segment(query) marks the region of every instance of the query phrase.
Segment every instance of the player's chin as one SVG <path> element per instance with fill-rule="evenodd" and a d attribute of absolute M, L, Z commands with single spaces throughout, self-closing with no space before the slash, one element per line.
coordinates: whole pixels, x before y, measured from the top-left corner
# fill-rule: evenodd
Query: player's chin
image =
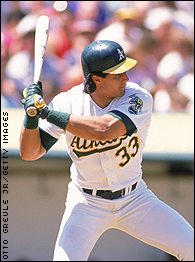
<path fill-rule="evenodd" d="M 123 96 L 125 93 L 125 88 L 120 88 L 119 92 L 119 96 Z"/>

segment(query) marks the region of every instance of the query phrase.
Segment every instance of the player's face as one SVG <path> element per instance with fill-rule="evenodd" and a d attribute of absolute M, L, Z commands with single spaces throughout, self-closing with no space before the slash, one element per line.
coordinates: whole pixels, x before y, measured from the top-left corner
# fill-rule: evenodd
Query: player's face
<path fill-rule="evenodd" d="M 121 73 L 123 74 L 110 74 L 108 75 L 104 78 L 97 76 L 93 75 L 93 78 L 92 78 L 96 85 L 96 91 L 92 93 L 91 92 L 91 96 L 96 103 L 101 107 L 103 108 L 109 104 L 114 98 L 123 96 L 125 94 L 125 90 L 126 82 L 128 81 L 128 77 L 126 73 Z"/>
<path fill-rule="evenodd" d="M 125 87 L 128 80 L 128 77 L 126 73 L 122 73 L 120 74 L 110 74 L 103 78 L 102 85 L 102 91 L 103 91 L 113 98 L 123 96 L 125 92 Z"/>

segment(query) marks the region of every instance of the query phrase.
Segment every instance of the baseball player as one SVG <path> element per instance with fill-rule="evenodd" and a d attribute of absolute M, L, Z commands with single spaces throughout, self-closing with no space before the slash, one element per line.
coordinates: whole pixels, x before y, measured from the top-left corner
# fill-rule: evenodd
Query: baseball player
<path fill-rule="evenodd" d="M 71 181 L 68 186 L 68 191 L 65 205 L 65 209 L 55 247 L 53 261 L 86 261 L 97 241 L 104 232 L 111 228 L 119 229 L 136 238 L 148 244 L 164 251 L 182 261 L 194 261 L 193 252 L 194 248 L 193 241 L 194 231 L 191 225 L 175 210 L 159 199 L 148 187 L 142 176 L 142 155 L 151 119 L 153 100 L 151 94 L 134 82 L 129 82 L 126 72 L 136 65 L 137 61 L 126 56 L 122 47 L 117 42 L 106 40 L 99 40 L 91 43 L 82 51 L 81 60 L 84 78 L 83 83 L 55 96 L 49 105 L 45 105 L 41 83 L 29 85 L 24 103 L 24 110 L 33 105 L 37 108 L 38 116 L 30 117 L 26 114 L 24 120 L 24 125 L 21 131 L 20 144 L 20 155 L 23 160 L 34 160 L 44 156 L 64 132 L 66 136 L 67 150 L 73 162 L 70 169 Z"/>

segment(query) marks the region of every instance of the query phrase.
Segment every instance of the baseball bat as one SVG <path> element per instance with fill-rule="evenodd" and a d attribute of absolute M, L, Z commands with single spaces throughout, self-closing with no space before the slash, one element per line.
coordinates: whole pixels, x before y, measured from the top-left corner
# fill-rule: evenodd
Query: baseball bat
<path fill-rule="evenodd" d="M 45 15 L 42 15 L 37 18 L 35 32 L 34 54 L 34 78 L 33 83 L 35 83 L 36 85 L 40 78 L 43 63 L 43 59 L 45 54 L 47 42 L 49 31 L 49 17 Z M 26 109 L 26 113 L 31 117 L 36 116 L 37 114 L 37 109 L 33 106 L 31 106 Z"/>

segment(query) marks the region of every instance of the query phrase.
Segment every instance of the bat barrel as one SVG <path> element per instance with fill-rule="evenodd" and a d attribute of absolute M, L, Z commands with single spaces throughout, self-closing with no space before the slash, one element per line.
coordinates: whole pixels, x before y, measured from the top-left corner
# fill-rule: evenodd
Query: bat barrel
<path fill-rule="evenodd" d="M 43 58 L 45 53 L 47 41 L 48 40 L 49 28 L 49 17 L 45 15 L 42 15 L 38 17 L 36 23 L 35 37 L 34 56 L 34 82 L 36 85 L 38 81 L 39 81 L 43 63 Z M 35 107 L 32 106 L 28 108 L 27 107 L 26 112 L 27 114 L 32 117 L 36 116 L 38 111 L 37 110 Z"/>

